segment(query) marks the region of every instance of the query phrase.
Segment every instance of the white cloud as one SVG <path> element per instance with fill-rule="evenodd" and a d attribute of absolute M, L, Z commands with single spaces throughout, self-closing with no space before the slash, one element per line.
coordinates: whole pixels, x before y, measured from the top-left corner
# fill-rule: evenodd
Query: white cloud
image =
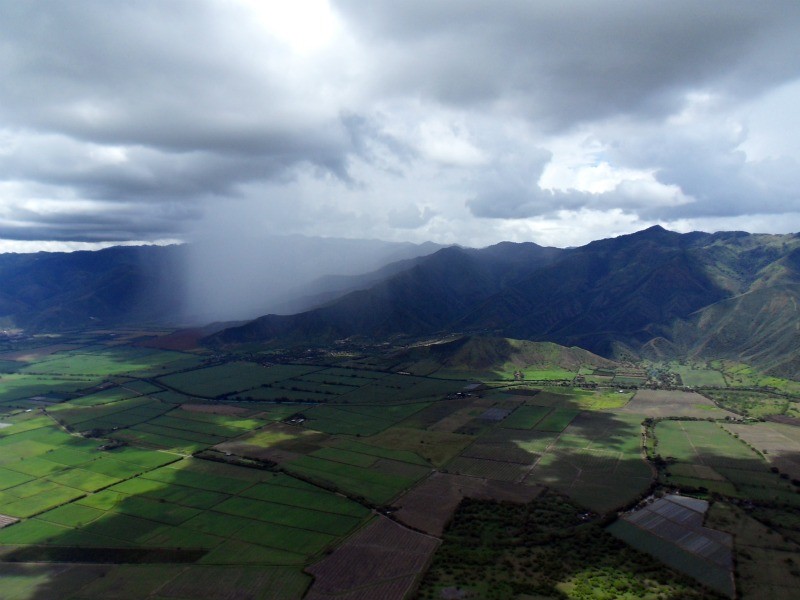
<path fill-rule="evenodd" d="M 481 150 L 474 145 L 469 135 L 464 129 L 463 125 L 449 124 L 434 120 L 429 120 L 420 124 L 418 131 L 418 142 L 417 147 L 424 158 L 449 166 L 476 166 L 487 163 L 487 158 Z"/>
<path fill-rule="evenodd" d="M 409 205 L 398 209 L 389 211 L 387 221 L 389 226 L 400 229 L 416 229 L 428 223 L 432 218 L 436 216 L 436 212 L 429 207 L 422 208 L 414 205 Z"/>
<path fill-rule="evenodd" d="M 237 229 L 481 245 L 506 239 L 568 244 L 659 223 L 678 228 L 770 227 L 783 230 L 800 222 L 800 143 L 797 136 L 800 93 L 800 4 L 791 0 L 756 5 L 748 0 L 654 3 L 612 0 L 600 7 L 588 0 L 486 2 L 473 0 L 355 2 L 351 0 L 143 2 L 119 6 L 93 0 L 58 3 L 35 1 L 4 4 L 0 77 L 12 83 L 0 91 L 0 238 L 88 243 L 197 237 L 215 226 L 226 234 Z"/>

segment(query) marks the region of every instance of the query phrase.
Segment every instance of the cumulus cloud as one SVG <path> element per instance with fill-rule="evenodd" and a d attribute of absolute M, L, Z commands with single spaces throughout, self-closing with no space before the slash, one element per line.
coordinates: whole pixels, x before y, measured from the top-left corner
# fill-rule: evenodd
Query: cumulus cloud
<path fill-rule="evenodd" d="M 416 229 L 428 223 L 437 213 L 429 207 L 420 208 L 414 205 L 408 205 L 408 206 L 395 210 L 390 211 L 388 215 L 388 222 L 390 226 L 402 229 Z"/>
<path fill-rule="evenodd" d="M 561 128 L 617 115 L 663 116 L 680 109 L 686 90 L 711 88 L 738 96 L 750 96 L 798 74 L 800 41 L 795 34 L 800 7 L 790 0 L 773 3 L 767 7 L 743 0 L 722 3 L 685 0 L 666 3 L 645 3 L 634 0 L 617 0 L 600 5 L 590 0 L 533 3 L 523 0 L 495 3 L 472 0 L 376 2 L 367 7 L 357 0 L 336 0 L 335 5 L 369 42 L 377 48 L 377 80 L 389 93 L 402 94 L 411 89 L 448 104 L 523 111 L 546 126 Z"/>
<path fill-rule="evenodd" d="M 583 241 L 660 222 L 680 228 L 751 221 L 774 230 L 800 226 L 800 148 L 793 134 L 800 91 L 800 4 L 793 0 L 753 3 L 748 0 L 659 2 L 574 0 L 488 3 L 481 0 L 403 1 L 309 0 L 305 1 L 139 0 L 118 5 L 99 0 L 0 2 L 0 77 L 6 83 L 0 91 L 0 238 L 8 240 L 95 242 L 198 238 L 216 225 L 224 236 L 246 228 L 265 232 L 485 244 L 505 239 L 546 241 L 580 221 Z"/>

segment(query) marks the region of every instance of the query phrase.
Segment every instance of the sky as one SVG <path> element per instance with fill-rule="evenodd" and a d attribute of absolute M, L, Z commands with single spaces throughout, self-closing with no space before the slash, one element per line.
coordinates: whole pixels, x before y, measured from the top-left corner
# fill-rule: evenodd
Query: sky
<path fill-rule="evenodd" d="M 793 0 L 608 0 L 498 1 L 452 0 L 164 0 L 112 2 L 105 0 L 0 0 L 0 252 L 95 248 L 118 243 L 153 243 L 293 234 L 483 246 L 505 240 L 569 247 L 659 224 L 677 231 L 739 230 L 780 233 L 800 231 L 800 2 Z"/>

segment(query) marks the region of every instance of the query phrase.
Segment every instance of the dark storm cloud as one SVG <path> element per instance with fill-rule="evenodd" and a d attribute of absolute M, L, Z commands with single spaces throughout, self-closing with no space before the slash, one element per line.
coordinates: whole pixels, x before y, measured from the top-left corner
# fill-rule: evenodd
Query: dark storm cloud
<path fill-rule="evenodd" d="M 175 233 L 175 224 L 199 217 L 198 207 L 176 202 L 161 202 L 145 211 L 139 203 L 109 203 L 95 207 L 91 210 L 77 209 L 67 202 L 62 209 L 35 210 L 24 206 L 14 206 L 5 211 L 0 223 L 0 239 L 19 240 L 46 240 L 92 242 L 109 241 L 120 242 L 132 240 L 168 238 Z"/>
<path fill-rule="evenodd" d="M 335 4 L 381 53 L 378 82 L 383 92 L 402 94 L 412 88 L 444 103 L 470 107 L 492 105 L 528 115 L 542 125 L 555 129 L 618 115 L 662 116 L 679 108 L 688 89 L 709 88 L 742 97 L 751 96 L 772 85 L 800 75 L 800 4 L 792 0 L 758 3 L 745 0 L 722 2 L 672 1 L 668 2 L 568 0 L 553 2 L 459 0 L 362 3 L 357 0 L 336 0 Z"/>
<path fill-rule="evenodd" d="M 84 198 L 126 200 L 137 199 L 143 202 L 168 198 L 195 198 L 207 195 L 235 195 L 237 184 L 266 177 L 277 177 L 304 155 L 294 156 L 290 153 L 261 154 L 217 153 L 199 149 L 191 152 L 165 153 L 155 149 L 139 145 L 129 148 L 84 145 L 64 136 L 42 136 L 24 138 L 18 141 L 14 152 L 0 162 L 0 179 L 12 179 L 73 188 Z"/>
<path fill-rule="evenodd" d="M 271 42 L 250 21 L 246 12 L 232 4 L 185 1 L 112 3 L 103 1 L 34 2 L 3 2 L 0 23 L 0 79 L 5 82 L 0 97 L 0 181 L 45 185 L 70 191 L 68 196 L 109 202 L 138 200 L 140 225 L 133 228 L 121 221 L 114 228 L 115 211 L 108 212 L 109 240 L 121 239 L 125 230 L 145 239 L 182 231 L 186 221 L 176 219 L 160 220 L 167 214 L 157 204 L 179 201 L 192 203 L 209 196 L 236 196 L 238 187 L 250 181 L 286 178 L 294 165 L 307 162 L 340 177 L 346 177 L 345 159 L 349 143 L 336 111 L 314 109 L 313 89 L 295 88 L 287 76 L 286 50 Z M 61 232 L 55 222 L 42 227 L 4 225 L 6 237 L 36 239 L 103 239 L 101 228 L 95 225 L 90 211 L 86 214 L 87 235 L 65 221 Z M 185 209 L 185 215 L 197 215 L 196 209 Z"/>
<path fill-rule="evenodd" d="M 279 79 L 284 68 L 285 50 L 269 41 L 248 20 L 248 15 L 232 4 L 183 1 L 117 3 L 89 0 L 69 2 L 7 2 L 1 31 L 8 51 L 2 63 L 4 80 L 13 84 L 4 89 L 0 113 L 9 124 L 17 120 L 26 127 L 65 133 L 77 139 L 108 144 L 140 144 L 170 152 L 207 150 L 225 153 L 313 156 L 313 147 L 329 148 L 339 132 L 315 128 L 314 113 L 305 111 L 306 105 Z"/>
<path fill-rule="evenodd" d="M 489 231 L 477 219 L 519 220 L 556 217 L 559 211 L 621 211 L 642 219 L 677 219 L 799 211 L 797 156 L 749 157 L 740 146 L 748 137 L 726 137 L 724 120 L 744 118 L 734 112 L 780 86 L 800 79 L 800 2 L 700 1 L 583 0 L 490 2 L 474 0 L 334 1 L 335 31 L 316 54 L 299 52 L 263 21 L 293 9 L 295 33 L 311 41 L 325 8 L 320 1 L 305 15 L 293 3 L 199 0 L 0 1 L 0 238 L 41 240 L 146 240 L 187 235 L 218 223 L 195 224 L 238 204 L 249 227 L 343 236 L 372 236 L 398 239 L 427 232 Z M 603 150 L 589 160 L 606 161 L 617 174 L 641 170 L 655 187 L 616 178 L 613 186 L 548 189 L 539 182 L 562 157 L 553 149 L 569 135 L 596 138 Z M 714 107 L 675 125 L 697 97 L 713 97 Z M 714 123 L 697 136 L 691 130 L 707 118 Z M 227 223 L 225 234 L 235 234 L 239 225 Z"/>

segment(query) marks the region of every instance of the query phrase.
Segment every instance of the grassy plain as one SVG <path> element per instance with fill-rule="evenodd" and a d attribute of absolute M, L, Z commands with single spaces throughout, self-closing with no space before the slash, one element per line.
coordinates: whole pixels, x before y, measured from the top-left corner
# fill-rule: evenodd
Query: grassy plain
<path fill-rule="evenodd" d="M 703 393 L 724 409 L 745 417 L 756 418 L 784 414 L 789 410 L 790 402 L 788 398 L 763 392 L 749 391 L 739 391 L 730 389 L 722 390 L 708 390 Z"/>
<path fill-rule="evenodd" d="M 738 437 L 760 454 L 773 466 L 793 479 L 800 480 L 800 428 L 794 425 L 772 422 L 765 422 L 761 423 L 733 424 L 722 424 L 725 430 Z"/>
<path fill-rule="evenodd" d="M 596 412 L 586 412 L 577 417 L 564 431 L 550 442 L 525 479 L 527 483 L 551 486 L 591 509 L 600 512 L 604 512 L 631 501 L 644 491 L 650 484 L 652 477 L 648 467 L 640 457 L 639 418 L 626 415 L 612 416 Z"/>
<path fill-rule="evenodd" d="M 716 418 L 736 418 L 736 414 L 716 407 L 714 403 L 706 397 L 696 392 L 645 389 L 637 391 L 632 400 L 623 408 L 619 409 L 619 413 L 640 415 L 644 417 L 662 418 L 667 417 Z"/>
<path fill-rule="evenodd" d="M 760 508 L 747 512 L 729 502 L 715 502 L 709 511 L 708 526 L 728 532 L 735 536 L 736 542 L 734 549 L 736 556 L 738 594 L 744 600 L 754 600 L 762 598 L 773 598 L 777 600 L 789 600 L 795 598 L 800 581 L 800 571 L 797 567 L 797 557 L 800 550 L 797 525 L 793 523 L 787 527 L 779 522 L 793 513 L 772 508 Z"/>
<path fill-rule="evenodd" d="M 655 428 L 656 445 L 655 452 L 667 462 L 661 473 L 662 481 L 666 484 L 702 491 L 715 492 L 737 498 L 779 502 L 800 505 L 800 496 L 797 492 L 797 487 L 771 470 L 769 465 L 760 454 L 720 424 L 703 421 L 661 421 Z"/>

